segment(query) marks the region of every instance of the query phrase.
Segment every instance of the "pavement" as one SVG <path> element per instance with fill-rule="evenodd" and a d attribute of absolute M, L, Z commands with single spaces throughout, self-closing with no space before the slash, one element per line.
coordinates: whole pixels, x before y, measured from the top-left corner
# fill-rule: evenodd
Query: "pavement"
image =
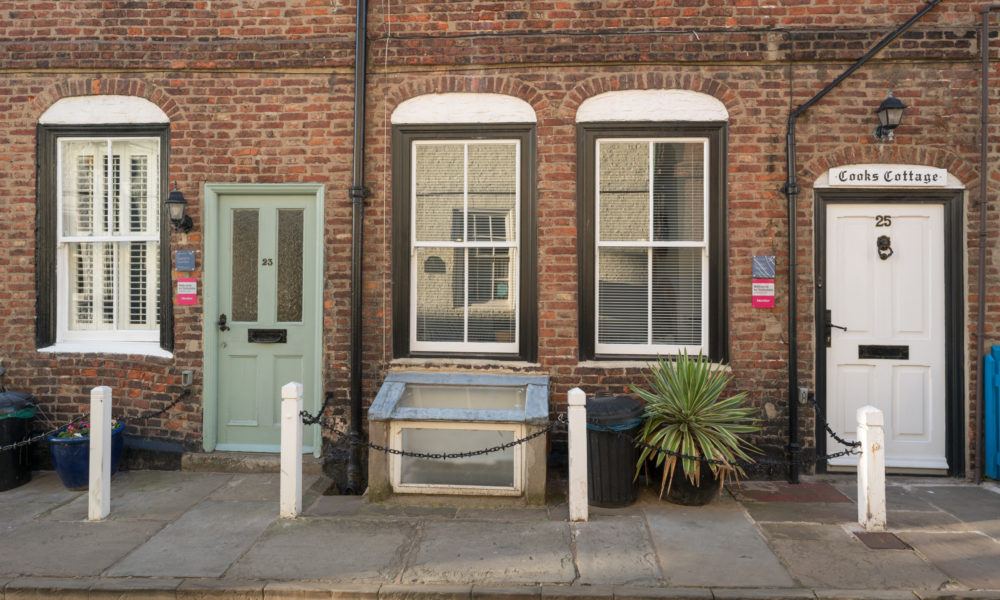
<path fill-rule="evenodd" d="M 659 500 L 654 492 L 643 488 L 635 505 L 614 509 L 591 507 L 589 522 L 570 523 L 562 482 L 554 482 L 545 507 L 520 507 L 499 503 L 449 505 L 431 497 L 376 504 L 363 497 L 323 495 L 331 482 L 319 474 L 306 475 L 302 517 L 278 519 L 278 473 L 120 471 L 112 480 L 111 516 L 102 521 L 87 521 L 87 492 L 66 491 L 52 471 L 36 471 L 31 482 L 0 494 L 0 600 L 35 598 L 277 599 L 292 598 L 343 598 L 407 600 L 538 599 L 599 598 L 621 600 L 662 599 L 899 599 L 1000 598 L 1000 485 L 941 478 L 891 478 L 888 487 L 888 532 L 867 536 L 857 524 L 856 481 L 849 475 L 803 477 L 802 483 L 752 481 L 728 489 L 708 507 L 682 507 Z"/>

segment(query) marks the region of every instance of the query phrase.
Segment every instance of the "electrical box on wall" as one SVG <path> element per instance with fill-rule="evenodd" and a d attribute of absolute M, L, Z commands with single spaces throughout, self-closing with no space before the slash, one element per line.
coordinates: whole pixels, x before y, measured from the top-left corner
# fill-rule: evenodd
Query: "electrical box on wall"
<path fill-rule="evenodd" d="M 754 256 L 752 267 L 752 306 L 758 308 L 773 308 L 775 304 L 775 256 Z"/>

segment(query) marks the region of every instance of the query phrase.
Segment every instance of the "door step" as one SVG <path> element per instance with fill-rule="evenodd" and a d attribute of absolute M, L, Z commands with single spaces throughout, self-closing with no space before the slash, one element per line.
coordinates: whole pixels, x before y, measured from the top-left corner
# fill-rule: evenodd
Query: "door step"
<path fill-rule="evenodd" d="M 181 457 L 181 470 L 192 472 L 254 473 L 280 473 L 280 455 L 267 453 L 215 452 L 209 453 L 187 452 Z M 308 454 L 303 456 L 303 474 L 322 474 L 323 460 Z"/>

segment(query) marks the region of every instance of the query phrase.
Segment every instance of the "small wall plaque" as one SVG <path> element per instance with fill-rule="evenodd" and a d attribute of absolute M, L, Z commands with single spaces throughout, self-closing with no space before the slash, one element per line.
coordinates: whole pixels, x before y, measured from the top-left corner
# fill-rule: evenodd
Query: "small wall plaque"
<path fill-rule="evenodd" d="M 177 271 L 191 271 L 195 270 L 195 252 L 191 250 L 176 250 L 174 253 L 174 269 Z"/>

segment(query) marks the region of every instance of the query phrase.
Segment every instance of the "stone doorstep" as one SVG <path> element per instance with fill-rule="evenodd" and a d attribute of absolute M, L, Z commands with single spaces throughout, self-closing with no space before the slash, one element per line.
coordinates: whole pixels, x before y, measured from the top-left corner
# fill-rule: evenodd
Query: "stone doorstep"
<path fill-rule="evenodd" d="M 188 452 L 181 457 L 181 471 L 194 472 L 253 473 L 280 473 L 280 454 L 265 453 L 217 452 L 210 453 Z M 305 454 L 303 458 L 302 474 L 323 475 L 323 459 L 315 457 L 311 454 Z"/>

